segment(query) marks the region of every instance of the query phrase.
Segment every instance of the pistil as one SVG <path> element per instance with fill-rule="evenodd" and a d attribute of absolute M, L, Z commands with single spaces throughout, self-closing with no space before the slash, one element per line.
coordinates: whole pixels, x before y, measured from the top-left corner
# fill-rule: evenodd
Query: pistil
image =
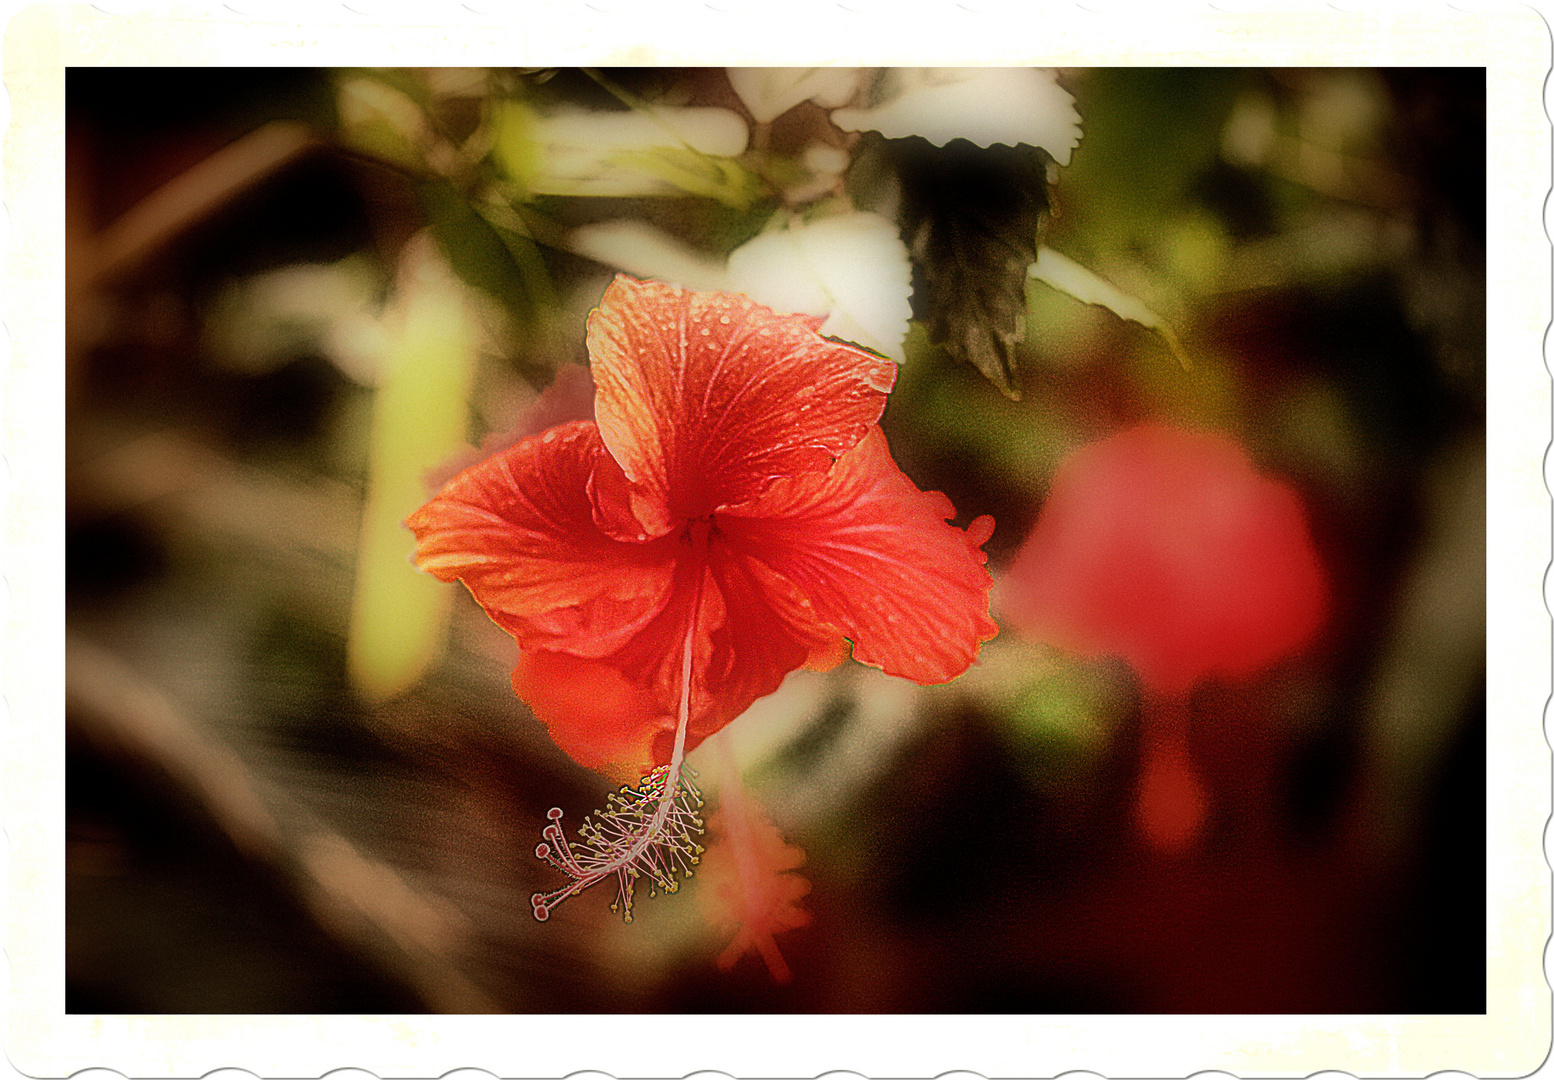
<path fill-rule="evenodd" d="M 647 875 L 652 896 L 659 888 L 670 894 L 679 890 L 678 876 L 688 877 L 704 850 L 698 839 L 706 828 L 699 813 L 703 799 L 684 760 L 689 724 L 695 638 L 702 598 L 710 523 L 702 519 L 691 523 L 687 532 L 697 582 L 682 645 L 680 700 L 673 749 L 668 765 L 652 770 L 637 787 L 624 787 L 609 796 L 607 808 L 586 819 L 577 832 L 583 843 L 575 845 L 568 840 L 560 823 L 564 812 L 558 807 L 551 808 L 536 854 L 572 879 L 570 883 L 550 892 L 533 894 L 531 901 L 535 919 L 545 921 L 555 906 L 613 874 L 618 882 L 617 898 L 610 907 L 630 923 L 637 877 Z"/>

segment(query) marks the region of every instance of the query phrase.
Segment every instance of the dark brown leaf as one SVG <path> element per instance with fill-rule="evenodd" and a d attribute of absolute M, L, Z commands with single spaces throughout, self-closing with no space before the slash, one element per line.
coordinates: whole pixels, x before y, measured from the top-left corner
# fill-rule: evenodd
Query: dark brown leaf
<path fill-rule="evenodd" d="M 1009 397 L 1020 396 L 1014 346 L 1023 339 L 1026 271 L 1033 262 L 1048 213 L 1047 170 L 1052 160 L 1045 151 L 1028 145 L 980 147 L 959 138 L 940 148 L 919 137 L 888 141 L 885 152 L 900 179 L 902 233 L 914 260 L 914 314 L 928 327 L 931 339 L 955 356 L 972 363 Z"/>

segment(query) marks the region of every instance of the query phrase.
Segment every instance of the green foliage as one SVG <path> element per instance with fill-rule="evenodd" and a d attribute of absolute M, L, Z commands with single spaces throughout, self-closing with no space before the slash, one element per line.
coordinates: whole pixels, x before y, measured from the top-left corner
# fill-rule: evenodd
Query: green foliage
<path fill-rule="evenodd" d="M 749 209 L 763 194 L 762 182 L 735 160 L 706 154 L 689 147 L 660 146 L 649 149 L 616 152 L 607 159 L 610 164 L 623 169 L 634 170 L 687 194 L 708 197 L 740 210 Z"/>
<path fill-rule="evenodd" d="M 418 572 L 410 561 L 414 540 L 401 523 L 426 497 L 425 474 L 465 446 L 468 399 L 478 341 L 477 330 L 467 298 L 428 243 L 408 244 L 395 304 L 389 315 L 390 346 L 380 368 L 371 435 L 367 501 L 363 514 L 348 651 L 352 686 L 369 699 L 381 701 L 412 686 L 440 652 L 451 596 L 434 578 Z"/>
<path fill-rule="evenodd" d="M 425 116 L 417 102 L 399 87 L 373 74 L 341 78 L 337 94 L 337 108 L 341 141 L 355 150 L 417 172 L 426 169 L 425 156 L 421 146 L 426 125 Z"/>
<path fill-rule="evenodd" d="M 503 100 L 494 103 L 492 113 L 492 160 L 521 195 L 527 194 L 543 168 L 543 152 L 535 137 L 536 120 L 532 109 L 521 100 Z"/>
<path fill-rule="evenodd" d="M 1073 241 L 1063 249 L 1088 265 L 1101 253 L 1164 248 L 1175 216 L 1194 204 L 1196 184 L 1220 158 L 1221 134 L 1238 92 L 1266 78 L 1260 73 L 1236 69 L 1104 68 L 1086 72 L 1079 87 L 1087 120 L 1084 139 L 1058 186 L 1063 198 L 1062 233 Z"/>
<path fill-rule="evenodd" d="M 1077 263 L 1050 248 L 1042 247 L 1029 272 L 1031 277 L 1059 290 L 1084 303 L 1106 307 L 1117 315 L 1158 332 L 1185 367 L 1191 367 L 1173 331 L 1165 321 L 1135 298 L 1123 292 Z"/>
<path fill-rule="evenodd" d="M 506 237 L 463 195 L 448 182 L 432 181 L 421 187 L 421 198 L 430 228 L 450 266 L 460 278 L 489 297 L 507 312 L 514 328 L 520 332 L 537 324 L 542 315 L 529 281 Z"/>
<path fill-rule="evenodd" d="M 1107 666 L 1060 657 L 1021 689 L 1005 715 L 1010 735 L 1017 744 L 1039 758 L 1070 764 L 1074 758 L 1093 759 L 1130 702 L 1118 674 Z"/>

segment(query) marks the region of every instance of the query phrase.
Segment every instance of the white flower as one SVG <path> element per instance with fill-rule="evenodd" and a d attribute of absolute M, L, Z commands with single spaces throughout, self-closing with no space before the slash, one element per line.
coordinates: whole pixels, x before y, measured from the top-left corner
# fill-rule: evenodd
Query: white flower
<path fill-rule="evenodd" d="M 378 275 L 366 257 L 352 256 L 333 264 L 296 264 L 276 269 L 233 283 L 220 292 L 205 322 L 205 344 L 219 364 L 253 375 L 274 369 L 303 353 L 315 352 L 326 357 L 354 382 L 372 386 L 389 340 L 380 316 Z"/>
<path fill-rule="evenodd" d="M 980 146 L 1027 144 L 1045 149 L 1061 165 L 1066 165 L 1080 138 L 1080 120 L 1071 96 L 1058 84 L 1054 70 L 1037 68 L 895 69 L 884 73 L 886 99 L 872 108 L 841 108 L 831 114 L 832 121 L 843 130 L 874 130 L 891 139 L 918 135 L 939 146 L 962 137 Z"/>
<path fill-rule="evenodd" d="M 692 289 L 718 291 L 726 288 L 724 269 L 720 258 L 714 255 L 704 254 L 683 241 L 645 222 L 633 219 L 619 219 L 577 227 L 570 233 L 568 245 L 572 251 L 641 278 L 653 278 Z"/>
<path fill-rule="evenodd" d="M 730 83 L 757 122 L 769 122 L 803 101 L 812 99 L 825 108 L 834 108 L 853 100 L 866 69 L 854 68 L 728 68 L 727 73 Z"/>
<path fill-rule="evenodd" d="M 898 362 L 904 359 L 903 343 L 910 317 L 911 267 L 908 253 L 893 222 L 877 214 L 852 211 L 762 234 L 730 254 L 728 261 L 729 287 L 781 312 L 829 316 L 819 332 L 867 347 Z"/>

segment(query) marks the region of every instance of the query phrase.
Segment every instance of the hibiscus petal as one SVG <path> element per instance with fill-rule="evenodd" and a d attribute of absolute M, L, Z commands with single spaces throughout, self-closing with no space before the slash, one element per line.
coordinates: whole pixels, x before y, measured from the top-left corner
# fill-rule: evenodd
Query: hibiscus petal
<path fill-rule="evenodd" d="M 671 542 L 645 543 L 620 542 L 600 530 L 588 489 L 597 462 L 608 459 L 592 421 L 567 423 L 521 441 L 457 475 L 406 521 L 417 537 L 417 565 L 445 581 L 462 580 L 493 620 L 513 634 L 522 647 L 558 649 L 589 658 L 615 652 L 666 606 L 672 581 L 675 551 Z"/>
<path fill-rule="evenodd" d="M 615 667 L 603 661 L 585 659 L 566 653 L 541 650 L 522 653 L 512 675 L 513 689 L 547 728 L 554 742 L 579 764 L 623 783 L 638 781 L 651 757 L 654 737 L 667 722 L 672 729 L 674 719 L 657 714 L 652 693 L 628 681 Z"/>
<path fill-rule="evenodd" d="M 778 476 L 820 471 L 858 442 L 879 417 L 896 374 L 892 363 L 862 350 L 826 340 L 816 332 L 821 320 L 803 315 L 781 316 L 739 294 L 691 292 L 657 282 L 640 282 L 620 274 L 589 319 L 587 339 L 597 391 L 596 412 L 602 439 L 629 479 L 644 492 L 651 507 L 636 512 L 651 535 L 663 535 L 678 521 L 705 516 L 720 506 L 751 500 Z"/>
<path fill-rule="evenodd" d="M 965 532 L 945 523 L 956 512 L 944 494 L 922 492 L 895 466 L 882 432 L 876 427 L 826 474 L 781 478 L 760 499 L 718 515 L 719 524 L 735 548 L 797 586 L 818 618 L 854 640 L 854 658 L 923 684 L 949 681 L 967 668 L 977 655 L 980 644 L 998 632 L 988 613 L 989 576 L 980 546 L 992 532 L 990 519 L 979 519 Z"/>
<path fill-rule="evenodd" d="M 649 723 L 658 730 L 653 742 L 653 764 L 669 761 L 682 691 L 682 651 L 692 607 L 696 603 L 696 632 L 692 638 L 692 678 L 687 749 L 691 749 L 743 713 L 756 699 L 774 691 L 790 673 L 833 642 L 835 632 L 820 622 L 796 586 L 716 537 L 703 558 L 681 559 L 671 598 L 657 615 L 607 660 L 632 684 L 649 689 L 654 703 Z"/>
<path fill-rule="evenodd" d="M 717 589 L 725 614 L 724 623 L 708 634 L 708 650 L 703 666 L 706 678 L 697 685 L 706 703 L 691 730 L 703 739 L 745 711 L 758 698 L 775 691 L 789 673 L 806 664 L 812 656 L 834 646 L 836 633 L 817 618 L 806 596 L 792 583 L 726 541 L 718 541 L 710 553 L 709 577 Z"/>

